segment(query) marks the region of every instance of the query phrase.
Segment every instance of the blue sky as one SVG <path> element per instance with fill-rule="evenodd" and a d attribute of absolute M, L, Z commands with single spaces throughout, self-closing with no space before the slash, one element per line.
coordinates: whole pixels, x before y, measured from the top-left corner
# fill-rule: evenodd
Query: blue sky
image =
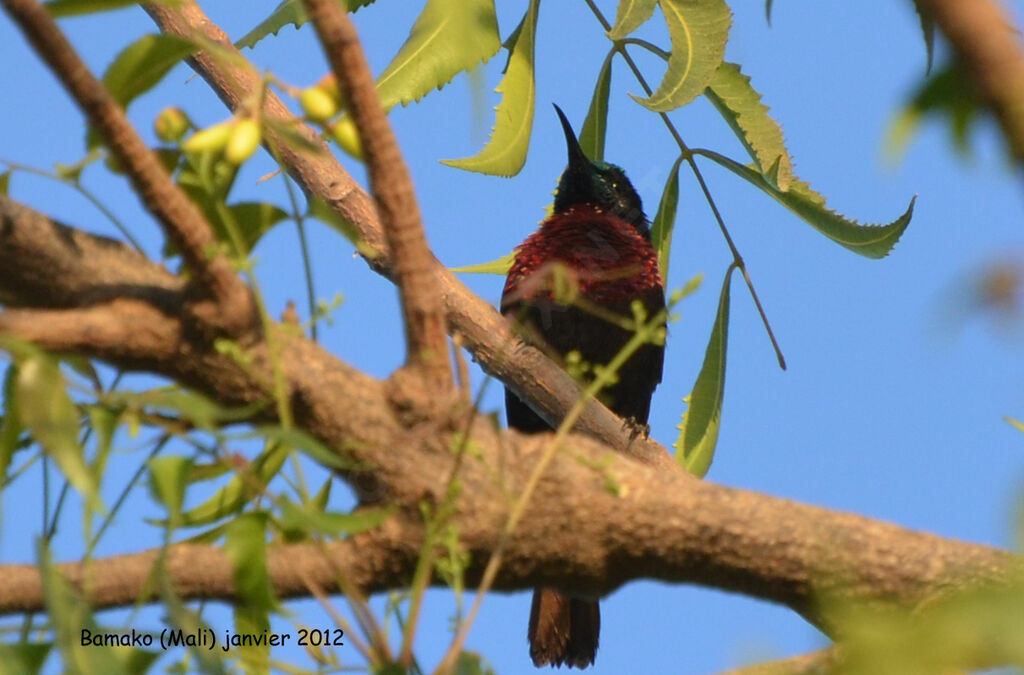
<path fill-rule="evenodd" d="M 950 537 L 1005 547 L 1015 545 L 1024 466 L 1024 437 L 1003 421 L 1003 415 L 1024 417 L 1024 384 L 1020 326 L 969 310 L 970 280 L 996 262 L 1022 253 L 1020 227 L 1024 198 L 990 121 L 975 127 L 969 157 L 955 153 L 944 124 L 929 120 L 899 161 L 886 161 L 882 145 L 887 126 L 923 73 L 926 55 L 911 2 L 824 3 L 794 0 L 776 3 L 771 27 L 759 2 L 737 3 L 727 58 L 740 63 L 783 126 L 798 175 L 828 197 L 831 207 L 865 222 L 889 222 L 918 194 L 914 220 L 891 255 L 882 261 L 863 259 L 827 240 L 760 192 L 710 163 L 704 173 L 760 294 L 790 367 L 780 372 L 746 289 L 734 280 L 724 414 L 718 452 L 707 480 L 885 520 Z M 561 131 L 548 103 L 557 102 L 579 129 L 608 42 L 583 2 L 543 2 L 537 38 L 538 107 L 529 159 L 520 176 L 504 179 L 464 173 L 436 161 L 474 154 L 486 140 L 503 54 L 484 67 L 484 106 L 466 77 L 390 116 L 417 186 L 429 240 L 441 261 L 455 267 L 504 256 L 537 226 L 565 160 Z M 663 671 L 702 673 L 821 647 L 823 637 L 788 609 L 709 590 L 646 581 L 629 584 L 602 601 L 603 629 L 596 673 Z M 701 361 L 730 254 L 692 177 L 684 170 L 668 285 L 676 288 L 700 272 L 706 283 L 680 307 L 681 320 L 670 327 L 664 382 L 654 394 L 652 435 L 668 446 Z M 318 296 L 346 298 L 321 340 L 333 353 L 376 376 L 385 377 L 401 363 L 403 352 L 395 289 L 353 256 L 351 247 L 325 227 L 311 227 Z M 76 161 L 83 153 L 81 116 L 3 16 L 0 20 L 0 62 L 17 66 L 0 69 L 0 158 L 46 168 Z M 613 76 L 607 159 L 626 168 L 652 216 L 673 159 L 671 139 L 659 120 L 626 96 L 641 89 L 619 62 Z M 524 635 L 530 594 L 490 595 L 469 640 L 502 673 L 530 672 Z M 272 314 L 304 296 L 295 229 L 284 224 L 256 248 L 257 270 Z M 94 69 L 101 70 L 120 48 L 153 27 L 142 11 L 129 9 L 105 17 L 64 20 L 62 25 Z M 4 493 L 0 562 L 31 562 L 41 515 L 39 474 L 35 471 Z M 204 83 L 181 66 L 130 110 L 147 139 L 157 110 L 175 101 L 203 125 L 228 116 Z M 249 53 L 259 66 L 296 85 L 313 84 L 327 69 L 308 32 L 287 28 Z M 380 0 L 355 16 L 375 72 L 382 70 L 403 40 L 422 3 Z M 12 182 L 11 196 L 83 229 L 117 236 L 101 215 L 70 189 L 18 173 Z M 128 223 L 153 257 L 160 255 L 161 235 L 122 181 L 93 168 L 83 181 Z M 737 141 L 706 100 L 671 114 L 687 143 L 743 158 Z M 137 520 L 159 512 L 141 489 L 100 549 L 104 556 L 159 544 L 160 531 Z M 423 664 L 435 664 L 450 638 L 451 593 L 433 590 L 417 645 Z M 206 11 L 235 38 L 243 34 L 277 4 L 210 2 Z M 256 184 L 273 166 L 264 153 L 242 171 L 234 196 L 287 203 L 280 180 Z M 143 438 L 122 438 L 116 448 L 109 496 L 136 470 Z M 61 561 L 81 555 L 80 515 L 73 501 L 55 549 Z M 160 628 L 159 612 L 100 614 L 106 624 Z M 466 276 L 470 288 L 496 304 L 503 282 L 497 276 Z M 515 26 L 527 3 L 498 2 L 502 37 Z M 329 621 L 311 601 L 287 605 L 310 625 Z M 483 409 L 501 409 L 500 387 L 491 386 Z M 660 74 L 658 62 L 640 56 L 641 66 L 653 82 Z M 656 20 L 644 35 L 667 46 L 667 36 Z M 215 606 L 210 621 L 226 627 L 231 613 Z M 342 159 L 361 182 L 365 171 L 346 157 Z M 342 647 L 339 655 L 350 664 L 355 652 Z M 614 2 L 598 3 L 611 17 Z M 334 506 L 347 505 L 341 489 Z"/>

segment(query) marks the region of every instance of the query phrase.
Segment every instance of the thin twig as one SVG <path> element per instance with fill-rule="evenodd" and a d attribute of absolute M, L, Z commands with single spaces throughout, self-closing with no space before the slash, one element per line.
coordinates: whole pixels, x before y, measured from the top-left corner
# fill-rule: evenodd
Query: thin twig
<path fill-rule="evenodd" d="M 331 0 L 302 0 L 316 29 L 340 86 L 347 95 L 352 116 L 364 148 L 372 191 L 394 259 L 393 276 L 401 297 L 407 346 L 407 364 L 420 367 L 433 384 L 450 391 L 454 386 L 448 360 L 447 339 L 440 285 L 433 273 L 434 258 L 427 244 L 411 178 L 376 92 L 376 88 L 355 29 L 344 8 Z"/>

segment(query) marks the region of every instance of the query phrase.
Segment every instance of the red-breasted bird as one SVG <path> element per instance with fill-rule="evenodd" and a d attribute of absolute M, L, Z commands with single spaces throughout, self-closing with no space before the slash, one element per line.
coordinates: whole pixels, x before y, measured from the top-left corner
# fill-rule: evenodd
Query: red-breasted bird
<path fill-rule="evenodd" d="M 632 337 L 633 332 L 608 320 L 610 313 L 631 321 L 633 301 L 640 301 L 650 318 L 665 307 L 664 289 L 640 198 L 620 167 L 587 158 L 563 112 L 556 106 L 568 147 L 568 166 L 559 179 L 552 215 L 516 249 L 514 263 L 508 275 L 501 300 L 501 312 L 522 328 L 527 339 L 560 361 L 574 351 L 586 365 L 602 366 L 608 363 Z M 531 658 L 536 666 L 551 665 L 584 668 L 594 663 L 601 621 L 597 599 L 567 596 L 554 589 L 540 588 L 534 590 L 528 632 Z M 652 394 L 662 376 L 664 345 L 645 344 L 630 357 L 617 373 L 617 380 L 598 396 L 612 411 L 638 427 L 646 426 Z M 506 409 L 509 427 L 530 433 L 550 431 L 551 427 L 513 393 L 506 388 Z"/>

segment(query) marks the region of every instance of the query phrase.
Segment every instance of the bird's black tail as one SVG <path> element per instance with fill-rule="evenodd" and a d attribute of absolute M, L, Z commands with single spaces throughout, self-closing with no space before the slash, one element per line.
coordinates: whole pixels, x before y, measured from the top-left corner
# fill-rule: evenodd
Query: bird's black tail
<path fill-rule="evenodd" d="M 594 663 L 600 631 L 599 601 L 569 597 L 550 589 L 534 589 L 528 632 L 531 657 L 535 666 L 540 667 L 546 665 L 560 666 L 565 665 L 582 669 Z"/>

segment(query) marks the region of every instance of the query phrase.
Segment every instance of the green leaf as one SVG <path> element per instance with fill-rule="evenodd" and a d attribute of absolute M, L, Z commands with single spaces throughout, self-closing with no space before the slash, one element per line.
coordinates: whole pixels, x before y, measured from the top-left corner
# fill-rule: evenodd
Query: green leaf
<path fill-rule="evenodd" d="M 242 438 L 261 437 L 269 442 L 273 441 L 288 447 L 296 449 L 306 454 L 312 459 L 325 466 L 341 470 L 359 470 L 363 466 L 350 458 L 329 448 L 307 432 L 294 428 L 287 428 L 279 426 L 259 426 L 252 435 L 243 435 Z"/>
<path fill-rule="evenodd" d="M 530 4 L 518 29 L 515 41 L 510 50 L 509 61 L 503 78 L 496 91 L 502 94 L 502 102 L 497 106 L 496 122 L 490 139 L 481 152 L 472 157 L 454 160 L 441 160 L 448 166 L 491 175 L 510 176 L 517 174 L 525 163 L 532 129 L 536 92 L 534 73 L 534 51 L 536 27 L 540 0 L 530 0 Z"/>
<path fill-rule="evenodd" d="M 54 644 L 48 642 L 44 643 L 23 643 L 0 643 L 0 670 L 6 675 L 36 675 L 41 672 L 43 666 Z"/>
<path fill-rule="evenodd" d="M 9 192 L 9 188 L 11 175 L 11 171 L 7 170 L 0 174 L 0 195 L 8 196 Z"/>
<path fill-rule="evenodd" d="M 617 7 L 615 24 L 608 33 L 609 38 L 613 40 L 621 40 L 636 30 L 653 15 L 656 0 L 620 0 Z"/>
<path fill-rule="evenodd" d="M 184 606 L 174 589 L 165 568 L 162 557 L 154 567 L 154 573 L 159 583 L 168 627 L 186 635 L 199 634 L 212 638 L 213 631 L 198 613 Z M 187 648 L 191 656 L 195 657 L 197 662 L 193 667 L 196 671 L 211 675 L 226 675 L 227 671 L 220 657 L 224 651 L 196 646 Z"/>
<path fill-rule="evenodd" d="M 182 510 L 188 478 L 192 463 L 189 458 L 173 455 L 167 455 L 150 459 L 148 463 L 150 474 L 150 488 L 155 498 L 164 505 L 170 516 L 168 523 L 172 529 L 177 527 L 181 522 Z"/>
<path fill-rule="evenodd" d="M 224 551 L 232 566 L 237 598 L 234 607 L 235 630 L 239 635 L 263 634 L 270 629 L 269 615 L 274 603 L 267 567 L 266 529 L 267 515 L 261 512 L 252 512 L 240 516 L 230 523 L 226 529 Z M 268 672 L 269 644 L 263 645 L 244 645 L 236 647 L 246 672 L 253 673 Z"/>
<path fill-rule="evenodd" d="M 680 167 L 684 157 L 680 156 L 674 163 L 662 193 L 657 212 L 651 227 L 651 242 L 658 254 L 660 271 L 663 282 L 667 280 L 672 236 L 676 218 L 679 186 L 678 176 Z"/>
<path fill-rule="evenodd" d="M 119 413 L 97 405 L 92 405 L 88 409 L 92 428 L 96 436 L 96 451 L 90 465 L 95 481 L 99 484 L 102 479 L 111 448 L 113 436 L 119 421 Z"/>
<path fill-rule="evenodd" d="M 416 20 L 406 41 L 378 79 L 377 88 L 382 106 L 387 110 L 400 103 L 404 105 L 420 99 L 434 89 L 440 89 L 460 72 L 470 70 L 494 56 L 501 46 L 493 0 L 429 0 Z"/>
<path fill-rule="evenodd" d="M 513 252 L 489 262 L 472 265 L 450 268 L 452 272 L 457 273 L 482 274 L 494 274 L 503 276 L 507 275 L 515 260 L 515 253 Z"/>
<path fill-rule="evenodd" d="M 710 467 L 717 444 L 724 394 L 730 297 L 730 282 L 735 266 L 730 266 L 724 280 L 715 321 L 706 351 L 703 363 L 690 395 L 685 399 L 688 405 L 679 426 L 680 434 L 674 446 L 677 461 L 693 475 L 703 477 Z"/>
<path fill-rule="evenodd" d="M 479 653 L 471 651 L 464 651 L 459 654 L 455 667 L 455 675 L 495 675 L 495 671 Z"/>
<path fill-rule="evenodd" d="M 290 218 L 289 214 L 278 206 L 264 202 L 241 202 L 227 207 L 237 225 L 245 247 L 244 252 L 249 253 L 266 233 L 275 225 Z M 223 241 L 227 241 L 227 233 L 225 224 L 215 219 L 211 224 L 217 234 Z"/>
<path fill-rule="evenodd" d="M 377 258 L 377 252 L 364 241 L 359 232 L 352 223 L 342 218 L 335 209 L 322 199 L 318 197 L 312 197 L 309 202 L 307 215 L 321 221 L 340 233 L 353 245 L 362 256 L 370 260 Z"/>
<path fill-rule="evenodd" d="M 126 672 L 122 661 L 115 656 L 111 647 L 102 645 L 83 644 L 82 637 L 84 631 L 95 634 L 104 632 L 97 625 L 87 604 L 61 575 L 57 567 L 53 564 L 50 551 L 44 544 L 40 543 L 38 553 L 44 600 L 53 631 L 54 641 L 61 653 L 61 663 L 63 672 L 103 675 L 116 675 Z"/>
<path fill-rule="evenodd" d="M 144 649 L 128 647 L 115 647 L 114 654 L 124 665 L 125 669 L 129 675 L 142 675 L 147 672 L 153 664 L 162 654 L 162 652 L 145 650 Z"/>
<path fill-rule="evenodd" d="M 259 402 L 236 408 L 226 408 L 202 394 L 182 388 L 176 385 L 172 385 L 142 392 L 120 391 L 110 393 L 107 398 L 110 403 L 133 408 L 143 408 L 173 411 L 199 429 L 214 430 L 227 423 L 247 421 L 268 404 Z"/>
<path fill-rule="evenodd" d="M 17 448 L 23 427 L 17 405 L 17 399 L 14 395 L 14 387 L 17 376 L 17 365 L 13 364 L 8 367 L 4 377 L 2 391 L 3 416 L 0 420 L 0 481 L 6 478 L 8 469 L 14 453 Z"/>
<path fill-rule="evenodd" d="M 783 191 L 788 190 L 793 175 L 792 161 L 785 146 L 781 128 L 768 114 L 769 108 L 762 103 L 760 94 L 751 86 L 749 77 L 741 73 L 739 65 L 725 62 L 718 68 L 712 81 L 704 93 L 730 126 L 767 180 Z"/>
<path fill-rule="evenodd" d="M 156 85 L 179 62 L 199 49 L 199 45 L 188 39 L 167 34 L 148 34 L 137 40 L 120 52 L 103 74 L 103 82 L 109 92 L 123 107 L 127 107 L 130 102 Z"/>
<path fill-rule="evenodd" d="M 702 93 L 711 81 L 722 62 L 731 22 L 731 13 L 724 0 L 659 0 L 668 28 L 672 45 L 672 50 L 665 75 L 657 90 L 647 100 L 631 95 L 635 100 L 653 111 L 666 112 L 685 105 Z"/>
<path fill-rule="evenodd" d="M 933 65 L 934 51 L 935 21 L 933 17 L 922 7 L 920 0 L 914 0 L 914 6 L 919 18 L 922 34 L 926 49 L 926 73 L 930 73 Z"/>
<path fill-rule="evenodd" d="M 59 18 L 109 11 L 139 4 L 137 0 L 52 0 L 44 5 L 53 18 Z"/>
<path fill-rule="evenodd" d="M 188 527 L 194 527 L 208 524 L 237 513 L 251 500 L 262 493 L 268 483 L 280 470 L 288 456 L 290 448 L 282 443 L 268 443 L 263 451 L 255 460 L 238 475 L 232 477 L 230 481 L 206 501 L 183 514 L 181 518 L 181 525 Z M 165 524 L 158 521 L 155 524 Z"/>
<path fill-rule="evenodd" d="M 604 156 L 607 127 L 608 108 L 613 58 L 616 52 L 612 50 L 607 54 L 600 71 L 590 105 L 579 136 L 579 142 L 586 156 L 592 160 L 599 161 L 603 160 Z"/>
<path fill-rule="evenodd" d="M 883 258 L 891 251 L 911 220 L 916 197 L 912 198 L 906 211 L 896 221 L 883 225 L 865 225 L 845 217 L 827 208 L 824 197 L 811 189 L 809 185 L 794 177 L 788 191 L 781 191 L 768 182 L 758 171 L 712 151 L 695 149 L 694 153 L 707 157 L 738 175 L 762 190 L 820 232 L 842 246 L 868 258 Z"/>
<path fill-rule="evenodd" d="M 252 47 L 269 35 L 277 35 L 280 30 L 287 25 L 292 25 L 298 28 L 305 24 L 309 19 L 300 0 L 283 0 L 268 17 L 236 42 L 235 46 L 239 48 Z M 345 0 L 349 11 L 353 12 L 362 7 L 370 4 L 375 0 Z"/>
<path fill-rule="evenodd" d="M 297 504 L 283 497 L 278 503 L 281 508 L 282 524 L 287 530 L 336 538 L 346 535 L 353 535 L 376 528 L 393 513 L 393 508 L 362 508 L 350 513 L 327 512 L 310 504 L 304 505 Z"/>
<path fill-rule="evenodd" d="M 1018 430 L 1024 432 L 1024 423 L 1014 418 L 1008 417 L 1004 417 L 1004 421 L 1010 424 Z"/>
<path fill-rule="evenodd" d="M 20 361 L 14 389 L 17 407 L 23 424 L 54 460 L 67 480 L 85 497 L 89 508 L 95 511 L 103 511 L 94 477 L 88 466 L 77 438 L 79 428 L 78 413 L 65 388 L 64 379 L 55 360 L 41 352 Z"/>
<path fill-rule="evenodd" d="M 966 74 L 958 64 L 953 62 L 929 76 L 916 91 L 910 101 L 891 123 L 887 132 L 885 143 L 887 154 L 897 157 L 903 153 L 923 119 L 930 115 L 947 118 L 955 148 L 965 154 L 969 148 L 971 125 L 986 108 L 975 92 Z"/>

